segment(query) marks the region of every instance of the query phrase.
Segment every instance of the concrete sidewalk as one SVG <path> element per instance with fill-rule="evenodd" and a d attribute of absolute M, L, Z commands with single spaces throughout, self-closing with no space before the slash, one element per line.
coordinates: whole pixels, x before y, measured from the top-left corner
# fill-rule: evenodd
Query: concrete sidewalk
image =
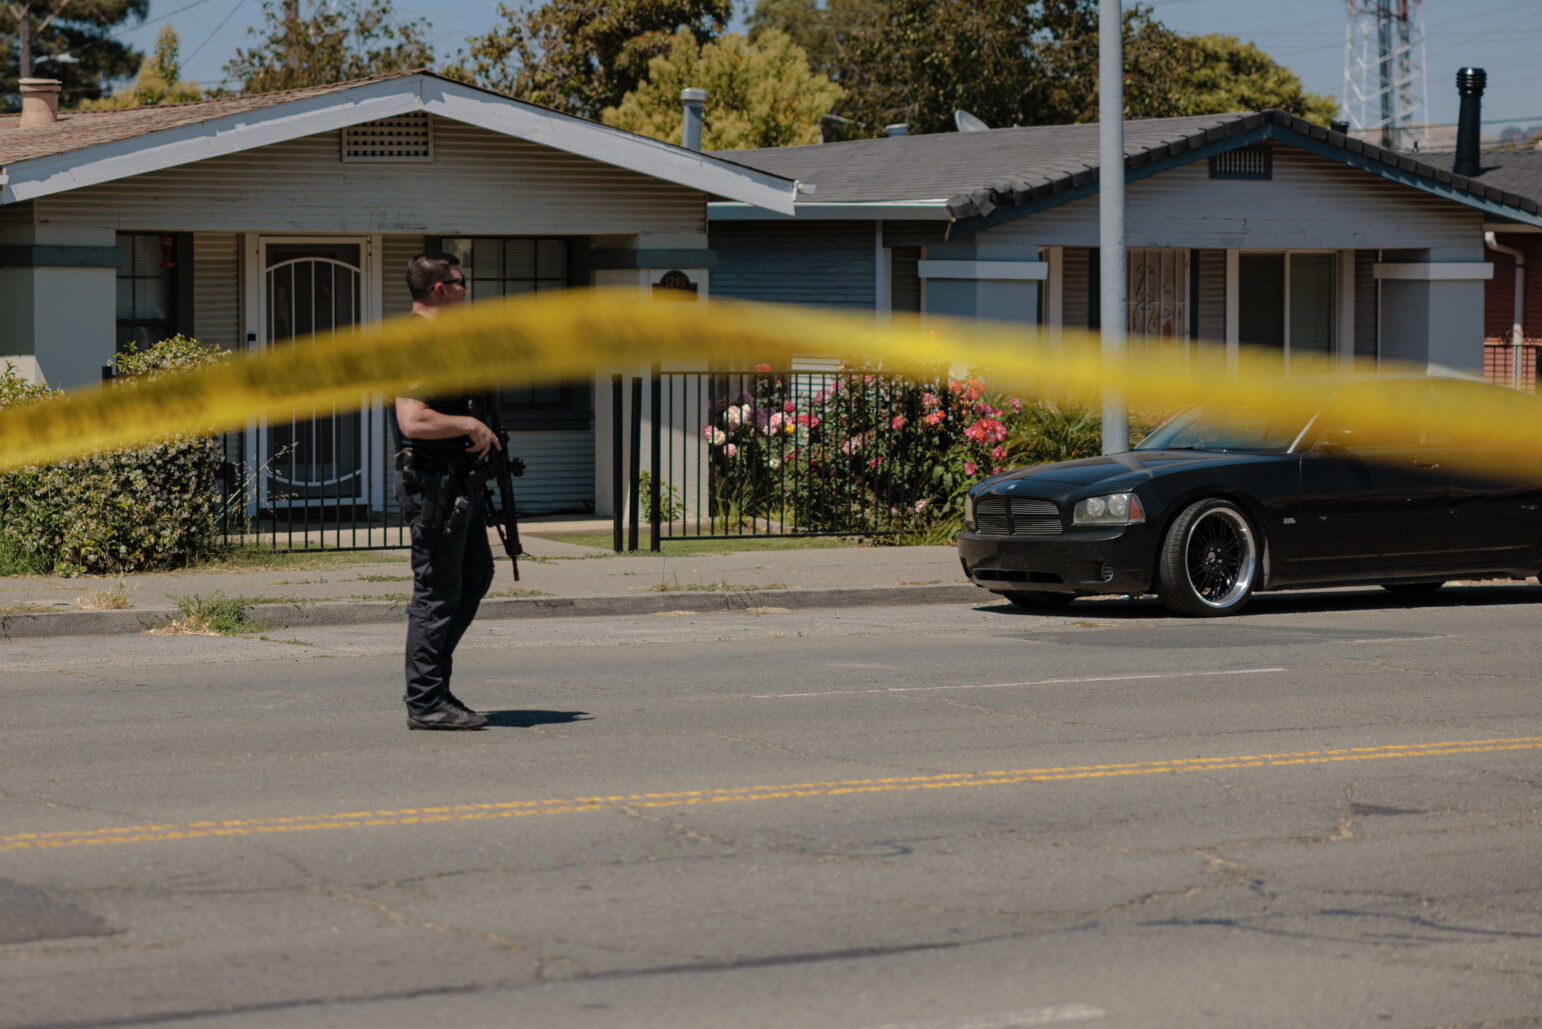
<path fill-rule="evenodd" d="M 532 522 L 521 529 L 526 555 L 520 562 L 520 581 L 515 582 L 495 537 L 496 576 L 478 617 L 493 618 L 634 614 L 680 611 L 934 603 L 989 603 L 994 596 L 966 582 L 953 547 L 846 546 L 682 556 L 666 542 L 661 553 L 617 554 L 552 538 L 574 532 L 611 532 L 609 520 Z M 243 598 L 250 618 L 273 627 L 404 622 L 412 581 L 407 551 L 370 551 L 325 570 L 178 571 L 110 577 L 0 577 L 0 638 L 138 633 L 181 617 L 178 598 Z M 103 609 L 114 595 L 128 600 L 128 608 Z"/>

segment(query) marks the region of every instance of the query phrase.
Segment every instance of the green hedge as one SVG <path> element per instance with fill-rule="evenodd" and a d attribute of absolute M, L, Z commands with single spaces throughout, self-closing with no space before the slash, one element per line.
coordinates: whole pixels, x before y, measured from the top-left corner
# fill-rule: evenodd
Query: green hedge
<path fill-rule="evenodd" d="M 0 473 L 0 574 L 107 574 L 178 567 L 208 555 L 218 544 L 221 502 L 216 478 L 223 458 L 220 440 L 204 436 L 175 436 L 146 446 L 94 453 L 80 459 Z M 111 388 L 133 388 L 135 380 L 222 360 L 225 352 L 178 335 L 144 350 L 119 355 L 120 376 Z M 0 380 L 0 407 L 36 403 L 58 395 L 59 391 L 26 383 L 9 364 Z"/>

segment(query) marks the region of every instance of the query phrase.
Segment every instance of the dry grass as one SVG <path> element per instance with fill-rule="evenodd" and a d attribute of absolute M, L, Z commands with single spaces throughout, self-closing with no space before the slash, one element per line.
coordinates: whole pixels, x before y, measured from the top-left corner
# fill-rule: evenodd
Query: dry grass
<path fill-rule="evenodd" d="M 119 610 L 129 608 L 133 606 L 130 594 L 138 589 L 138 585 L 128 586 L 124 577 L 120 575 L 111 589 L 94 591 L 76 598 L 75 602 L 78 607 L 85 610 Z"/>

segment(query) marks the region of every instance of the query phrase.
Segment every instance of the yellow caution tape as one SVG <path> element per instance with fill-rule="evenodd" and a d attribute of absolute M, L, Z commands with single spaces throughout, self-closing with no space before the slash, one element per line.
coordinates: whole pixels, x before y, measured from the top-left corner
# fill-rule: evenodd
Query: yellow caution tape
<path fill-rule="evenodd" d="M 750 367 L 759 362 L 785 368 L 796 355 L 835 355 L 898 374 L 924 376 L 946 367 L 975 369 L 993 389 L 1029 396 L 1097 398 L 1107 389 L 1141 409 L 1175 409 L 1199 399 L 1224 401 L 1285 417 L 1309 418 L 1323 402 L 1324 385 L 1300 374 L 1335 371 L 1333 362 L 1291 356 L 1291 376 L 1281 380 L 1281 358 L 1244 353 L 1228 361 L 1222 349 L 1196 345 L 1188 351 L 1134 339 L 1121 359 L 1105 359 L 1096 335 L 1068 330 L 1034 329 L 974 321 L 897 315 L 881 325 L 870 315 L 841 314 L 792 307 L 720 300 L 705 304 L 656 304 L 629 290 L 578 290 L 449 308 L 435 322 L 409 316 L 354 330 L 236 354 L 218 366 L 85 390 L 48 403 L 0 411 L 0 469 L 37 464 L 180 433 L 233 430 L 262 418 L 310 417 L 412 387 L 431 394 L 510 383 L 552 384 L 589 378 L 597 370 L 634 370 L 659 361 L 667 368 Z M 1526 477 L 1542 452 L 1542 403 L 1522 393 L 1487 390 L 1481 410 L 1469 403 L 1443 415 L 1445 428 L 1461 439 L 1485 441 L 1474 460 Z M 1407 394 L 1360 385 L 1351 388 L 1357 429 L 1404 427 L 1413 416 Z"/>

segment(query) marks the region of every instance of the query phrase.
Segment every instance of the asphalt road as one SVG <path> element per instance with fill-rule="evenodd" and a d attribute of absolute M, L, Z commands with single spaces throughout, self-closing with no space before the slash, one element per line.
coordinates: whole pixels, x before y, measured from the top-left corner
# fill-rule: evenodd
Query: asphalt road
<path fill-rule="evenodd" d="M 1092 601 L 1046 617 L 988 605 L 488 622 L 475 625 L 457 658 L 457 693 L 494 716 L 480 734 L 407 733 L 399 700 L 399 629 L 281 630 L 273 640 L 188 637 L 28 640 L 0 643 L 0 1026 L 785 1026 L 968 1029 L 1023 1026 L 1542 1026 L 1542 678 L 1536 632 L 1542 587 L 1463 588 L 1412 606 L 1377 591 L 1258 598 L 1246 617 L 1217 621 L 1170 620 L 1155 602 Z"/>

